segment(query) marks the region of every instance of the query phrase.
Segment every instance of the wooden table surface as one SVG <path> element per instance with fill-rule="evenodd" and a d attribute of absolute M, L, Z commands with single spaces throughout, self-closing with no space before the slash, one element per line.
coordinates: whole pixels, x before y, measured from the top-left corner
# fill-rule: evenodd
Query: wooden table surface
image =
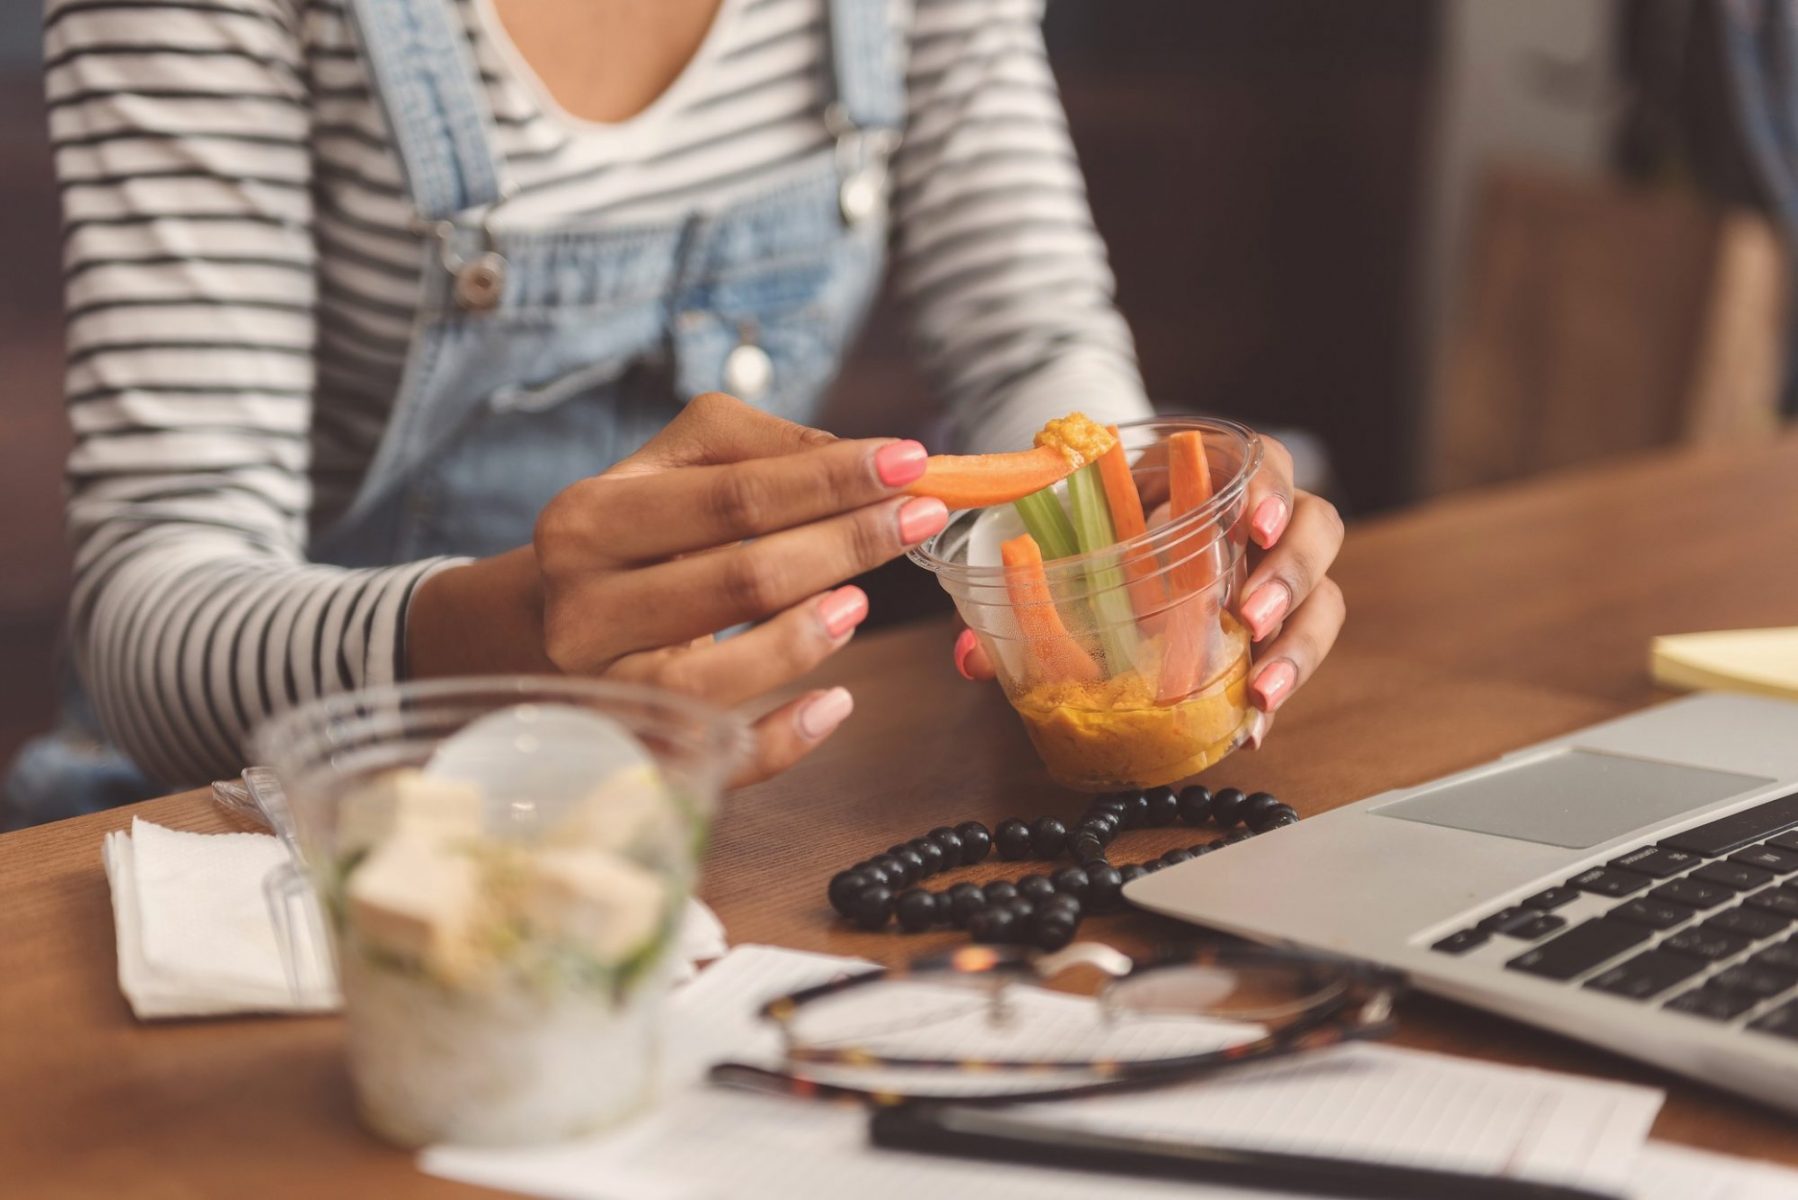
<path fill-rule="evenodd" d="M 1656 633 L 1798 622 L 1798 436 L 1746 452 L 1670 454 L 1461 498 L 1353 527 L 1338 573 L 1352 613 L 1340 645 L 1317 679 L 1291 702 L 1263 750 L 1238 754 L 1211 771 L 1209 783 L 1271 789 L 1308 814 L 1441 774 L 1659 699 L 1646 676 L 1647 639 Z M 225 829 L 201 793 L 0 837 L 0 1194 L 24 1196 L 271 1197 L 353 1194 L 398 1197 L 484 1194 L 428 1178 L 354 1125 L 335 1018 L 272 1018 L 136 1024 L 118 992 L 100 838 L 137 815 L 183 829 Z M 703 890 L 736 942 L 754 941 L 883 959 L 919 953 L 940 938 L 860 934 L 833 920 L 821 897 L 825 880 L 844 865 L 939 824 L 1048 813 L 1072 817 L 1082 801 L 1048 784 L 996 689 L 964 685 L 949 665 L 950 627 L 935 622 L 862 638 L 824 673 L 854 688 L 859 710 L 832 742 L 787 777 L 734 795 L 721 821 Z M 1402 1004 L 1400 1044 L 1654 1084 L 1669 1092 L 1655 1135 L 1707 1148 L 1798 1164 L 1798 1123 L 1729 1095 L 1508 1021 L 1421 996 Z M 1131 946 L 1179 932 L 1173 923 L 1133 914 L 1090 920 L 1082 932 Z M 1129 834 L 1130 856 L 1191 839 L 1172 830 Z"/>

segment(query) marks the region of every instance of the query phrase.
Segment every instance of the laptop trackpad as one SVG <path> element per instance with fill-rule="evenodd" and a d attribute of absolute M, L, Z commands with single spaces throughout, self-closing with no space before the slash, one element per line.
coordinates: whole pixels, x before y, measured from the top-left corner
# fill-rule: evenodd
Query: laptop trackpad
<path fill-rule="evenodd" d="M 1492 771 L 1468 780 L 1448 783 L 1371 810 L 1378 815 L 1569 848 L 1586 848 L 1680 814 L 1773 782 L 1769 779 L 1583 750 L 1564 750 L 1548 756 Z"/>

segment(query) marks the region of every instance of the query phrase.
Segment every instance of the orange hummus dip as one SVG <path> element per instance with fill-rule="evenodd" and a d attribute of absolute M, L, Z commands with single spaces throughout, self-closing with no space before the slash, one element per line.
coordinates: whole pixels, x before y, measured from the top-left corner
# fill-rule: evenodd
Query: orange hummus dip
<path fill-rule="evenodd" d="M 1013 702 L 1051 775 L 1063 785 L 1090 790 L 1163 786 L 1199 773 L 1234 749 L 1250 715 L 1247 688 L 1249 660 L 1247 632 L 1233 618 L 1223 613 L 1224 637 L 1219 660 L 1227 664 L 1203 689 L 1172 705 L 1156 705 L 1154 682 L 1135 671 L 1094 683 L 1061 682 L 1040 684 L 1016 696 Z"/>
<path fill-rule="evenodd" d="M 1052 419 L 1035 435 L 1034 444 L 1038 447 L 1052 447 L 1061 451 L 1068 460 L 1074 470 L 1096 461 L 1108 451 L 1116 440 L 1108 428 L 1100 425 L 1080 412 L 1075 412 L 1064 417 Z"/>

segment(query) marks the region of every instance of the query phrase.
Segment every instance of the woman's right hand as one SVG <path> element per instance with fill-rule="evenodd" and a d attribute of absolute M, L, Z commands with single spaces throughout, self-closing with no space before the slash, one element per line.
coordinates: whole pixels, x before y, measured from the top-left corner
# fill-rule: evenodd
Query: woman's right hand
<path fill-rule="evenodd" d="M 867 613 L 866 594 L 841 582 L 889 560 L 943 528 L 948 513 L 940 501 L 897 494 L 924 472 L 925 449 L 915 441 L 845 440 L 768 415 L 732 398 L 715 393 L 697 398 L 638 454 L 557 494 L 539 515 L 531 547 L 438 573 L 421 585 L 408 616 L 409 663 L 413 676 L 537 669 L 652 683 L 731 707 L 789 685 L 846 643 Z M 736 782 L 766 777 L 790 766 L 829 735 L 853 709 L 848 691 L 838 688 L 807 693 L 762 716 L 755 726 L 756 752 Z M 754 621 L 755 627 L 716 642 L 714 632 Z"/>

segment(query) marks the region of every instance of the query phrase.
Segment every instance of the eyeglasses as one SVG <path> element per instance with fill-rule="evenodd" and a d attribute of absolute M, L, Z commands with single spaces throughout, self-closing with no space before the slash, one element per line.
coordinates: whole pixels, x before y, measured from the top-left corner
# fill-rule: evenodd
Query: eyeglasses
<path fill-rule="evenodd" d="M 1364 963 L 1296 950 L 1222 946 L 1178 948 L 1139 961 L 1098 943 L 1076 943 L 1050 955 L 1006 947 L 972 946 L 895 969 L 878 969 L 812 986 L 766 1002 L 759 1015 L 778 1028 L 783 1044 L 779 1066 L 727 1061 L 711 1069 L 713 1082 L 763 1091 L 884 1106 L 931 1099 L 983 1105 L 1061 1099 L 1148 1088 L 1184 1081 L 1228 1067 L 1278 1058 L 1390 1032 L 1392 1003 L 1403 987 L 1399 975 Z M 1082 973 L 1090 985 L 1081 992 L 1046 986 L 1077 983 Z"/>

